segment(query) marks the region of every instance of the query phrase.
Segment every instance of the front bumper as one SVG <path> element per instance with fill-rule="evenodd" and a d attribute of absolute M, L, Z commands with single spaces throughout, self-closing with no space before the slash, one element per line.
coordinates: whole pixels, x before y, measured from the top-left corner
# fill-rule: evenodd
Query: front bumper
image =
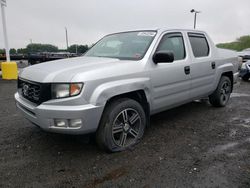
<path fill-rule="evenodd" d="M 98 126 L 104 107 L 105 106 L 95 106 L 91 104 L 72 106 L 46 104 L 42 103 L 42 104 L 37 106 L 22 97 L 17 93 L 15 95 L 16 105 L 27 119 L 42 129 L 46 131 L 67 134 L 85 134 L 97 131 Z M 55 127 L 55 119 L 65 119 L 69 120 L 74 119 L 82 119 L 82 126 L 78 128 L 66 127 Z"/>

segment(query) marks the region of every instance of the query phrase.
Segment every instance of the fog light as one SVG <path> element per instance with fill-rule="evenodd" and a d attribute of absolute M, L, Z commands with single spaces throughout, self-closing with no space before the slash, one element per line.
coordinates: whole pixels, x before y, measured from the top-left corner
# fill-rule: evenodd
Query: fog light
<path fill-rule="evenodd" d="M 71 119 L 69 123 L 69 127 L 76 128 L 83 126 L 82 125 L 82 120 L 80 119 Z"/>
<path fill-rule="evenodd" d="M 55 126 L 58 127 L 67 127 L 67 120 L 65 119 L 55 119 Z"/>

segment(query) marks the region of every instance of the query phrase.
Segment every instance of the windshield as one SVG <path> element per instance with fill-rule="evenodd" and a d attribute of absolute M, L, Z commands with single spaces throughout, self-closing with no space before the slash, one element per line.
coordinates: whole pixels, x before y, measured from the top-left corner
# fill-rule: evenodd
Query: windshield
<path fill-rule="evenodd" d="M 107 57 L 116 58 L 124 60 L 139 60 L 143 58 L 148 49 L 156 34 L 156 32 L 154 31 L 134 31 L 132 32 L 118 33 L 106 36 L 94 45 L 85 55 L 86 56 L 97 57 Z"/>

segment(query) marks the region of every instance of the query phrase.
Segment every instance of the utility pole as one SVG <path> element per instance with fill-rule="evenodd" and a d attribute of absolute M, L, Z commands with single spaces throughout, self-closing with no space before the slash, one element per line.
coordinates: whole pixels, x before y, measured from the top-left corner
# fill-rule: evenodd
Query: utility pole
<path fill-rule="evenodd" d="M 66 45 L 68 51 L 69 46 L 68 45 L 68 37 L 67 28 L 65 27 L 66 40 Z"/>
<path fill-rule="evenodd" d="M 10 62 L 9 45 L 8 44 L 7 29 L 6 23 L 5 12 L 5 7 L 7 6 L 6 4 L 6 0 L 0 0 L 1 6 L 1 14 L 2 18 L 3 32 L 4 37 L 5 49 L 6 56 L 7 62 Z"/>
<path fill-rule="evenodd" d="M 5 7 L 7 6 L 6 4 L 6 0 L 0 0 L 1 11 L 2 19 L 3 31 L 5 47 L 6 59 L 8 61 L 1 63 L 2 75 L 2 79 L 8 79 L 6 80 L 15 79 L 15 81 L 18 77 L 18 70 L 16 62 L 10 62 L 10 58 L 8 42 L 7 31 L 6 21 L 5 14 Z"/>
<path fill-rule="evenodd" d="M 34 52 L 33 51 L 33 44 L 32 46 L 33 42 L 32 39 L 30 39 L 31 49 L 30 53 Z"/>
<path fill-rule="evenodd" d="M 200 13 L 201 13 L 201 11 L 197 11 L 194 9 L 193 9 L 189 12 L 194 13 L 195 13 L 194 18 L 194 29 L 196 29 L 196 28 L 197 14 Z"/>

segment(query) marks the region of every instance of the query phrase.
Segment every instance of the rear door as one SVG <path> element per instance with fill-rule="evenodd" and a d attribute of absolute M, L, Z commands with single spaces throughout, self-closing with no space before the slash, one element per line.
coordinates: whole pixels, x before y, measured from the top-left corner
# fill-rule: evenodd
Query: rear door
<path fill-rule="evenodd" d="M 203 33 L 193 33 L 189 32 L 188 34 L 188 38 L 190 43 L 191 49 L 192 62 L 190 66 L 190 72 L 192 80 L 191 83 L 191 89 L 190 93 L 192 97 L 193 98 L 206 97 L 211 90 L 212 90 L 216 67 L 216 62 L 212 60 L 212 54 L 211 52 L 212 50 L 210 46 L 209 41 Z"/>
<path fill-rule="evenodd" d="M 163 35 L 154 53 L 158 51 L 170 51 L 174 53 L 174 62 L 170 63 L 160 63 L 156 64 L 151 60 L 150 64 L 152 65 L 151 74 L 152 89 L 152 93 L 153 113 L 155 113 L 174 106 L 181 104 L 190 99 L 189 91 L 191 86 L 190 70 L 190 66 L 187 54 L 186 47 L 186 43 L 181 32 L 170 32 L 172 33 L 167 33 Z"/>

